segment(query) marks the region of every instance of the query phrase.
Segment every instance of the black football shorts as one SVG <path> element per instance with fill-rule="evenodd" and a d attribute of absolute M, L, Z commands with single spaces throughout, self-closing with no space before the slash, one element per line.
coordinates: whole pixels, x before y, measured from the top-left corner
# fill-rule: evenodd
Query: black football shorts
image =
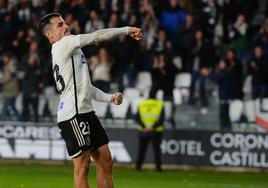
<path fill-rule="evenodd" d="M 71 159 L 79 156 L 82 152 L 82 151 L 89 150 L 93 151 L 94 150 L 108 143 L 109 141 L 108 135 L 95 114 L 95 112 L 88 112 L 90 113 L 78 114 L 74 116 L 74 117 L 69 120 L 68 120 L 58 123 L 59 128 L 60 128 L 61 135 L 65 141 L 68 153 L 68 154 Z"/>

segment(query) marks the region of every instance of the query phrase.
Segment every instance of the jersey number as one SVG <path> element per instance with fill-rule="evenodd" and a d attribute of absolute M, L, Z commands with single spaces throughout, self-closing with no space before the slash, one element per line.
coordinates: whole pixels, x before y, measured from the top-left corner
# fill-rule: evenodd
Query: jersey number
<path fill-rule="evenodd" d="M 56 83 L 56 87 L 59 93 L 62 93 L 65 88 L 65 83 L 63 78 L 59 73 L 59 67 L 57 64 L 53 67 L 54 73 L 54 75 Z"/>

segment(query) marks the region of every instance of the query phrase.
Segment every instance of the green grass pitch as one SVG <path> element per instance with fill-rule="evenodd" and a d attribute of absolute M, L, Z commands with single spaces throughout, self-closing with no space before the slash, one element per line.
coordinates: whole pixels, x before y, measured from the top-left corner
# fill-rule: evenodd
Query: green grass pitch
<path fill-rule="evenodd" d="M 264 172 L 254 173 L 256 172 L 246 173 L 217 172 L 198 170 L 165 170 L 159 173 L 152 170 L 146 170 L 138 172 L 129 167 L 114 167 L 114 180 L 116 188 L 268 188 L 268 173 Z M 0 163 L 0 188 L 72 188 L 72 165 L 64 165 L 26 164 L 12 164 Z M 90 170 L 89 181 L 92 188 L 97 188 L 95 177 L 95 170 L 93 165 Z"/>

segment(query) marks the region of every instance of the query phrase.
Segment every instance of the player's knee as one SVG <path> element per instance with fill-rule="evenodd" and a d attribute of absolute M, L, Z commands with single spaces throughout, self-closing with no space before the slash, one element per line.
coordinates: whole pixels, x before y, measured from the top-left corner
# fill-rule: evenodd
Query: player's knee
<path fill-rule="evenodd" d="M 85 163 L 81 163 L 79 164 L 74 166 L 74 172 L 76 176 L 81 178 L 86 177 L 87 177 L 89 169 L 90 164 L 88 163 L 90 162 L 83 162 Z"/>
<path fill-rule="evenodd" d="M 75 163 L 74 167 L 74 171 L 75 175 L 79 177 L 83 177 L 87 176 L 89 169 L 90 164 L 90 160 L 87 160 L 86 158 L 83 160 L 78 161 L 80 162 Z"/>
<path fill-rule="evenodd" d="M 101 165 L 101 167 L 104 169 L 102 170 L 108 173 L 110 173 L 112 170 L 113 165 L 113 161 L 111 157 L 107 158 L 106 158 Z"/>
<path fill-rule="evenodd" d="M 113 161 L 111 157 L 108 159 L 107 160 L 107 164 L 108 168 L 112 169 L 113 163 Z"/>

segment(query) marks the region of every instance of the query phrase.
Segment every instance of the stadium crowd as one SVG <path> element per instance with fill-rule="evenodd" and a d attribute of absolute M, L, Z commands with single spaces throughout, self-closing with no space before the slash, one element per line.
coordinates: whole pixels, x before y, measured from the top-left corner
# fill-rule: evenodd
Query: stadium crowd
<path fill-rule="evenodd" d="M 217 85 L 223 120 L 227 113 L 228 101 L 232 99 L 244 99 L 243 84 L 250 74 L 252 81 L 251 98 L 264 98 L 267 94 L 268 72 L 268 64 L 267 60 L 268 48 L 268 10 L 266 1 L 236 0 L 138 0 L 31 0 L 0 0 L 0 48 L 1 94 L 4 100 L 1 116 L 5 118 L 10 113 L 15 115 L 18 119 L 26 121 L 30 119 L 29 107 L 32 106 L 35 121 L 38 121 L 38 96 L 47 89 L 54 87 L 53 73 L 51 67 L 50 50 L 49 43 L 38 33 L 37 25 L 40 17 L 46 13 L 55 12 L 61 13 L 66 22 L 71 28 L 72 34 L 87 33 L 100 29 L 130 25 L 143 28 L 144 38 L 141 42 L 137 42 L 127 37 L 123 36 L 117 40 L 100 46 L 88 46 L 83 50 L 88 61 L 93 82 L 96 86 L 107 93 L 115 88 L 122 92 L 126 88 L 136 87 L 136 78 L 139 73 L 145 71 L 151 73 L 153 89 L 163 89 L 165 100 L 172 100 L 174 84 L 176 75 L 186 72 L 191 74 L 191 80 L 188 104 L 193 105 L 199 104 L 205 107 L 209 105 L 209 94 L 207 88 L 207 80 L 214 80 Z M 22 113 L 20 114 L 15 106 L 15 100 L 19 93 L 22 93 Z M 50 112 L 45 104 L 44 114 Z M 223 125 L 229 122 L 222 122 Z"/>

